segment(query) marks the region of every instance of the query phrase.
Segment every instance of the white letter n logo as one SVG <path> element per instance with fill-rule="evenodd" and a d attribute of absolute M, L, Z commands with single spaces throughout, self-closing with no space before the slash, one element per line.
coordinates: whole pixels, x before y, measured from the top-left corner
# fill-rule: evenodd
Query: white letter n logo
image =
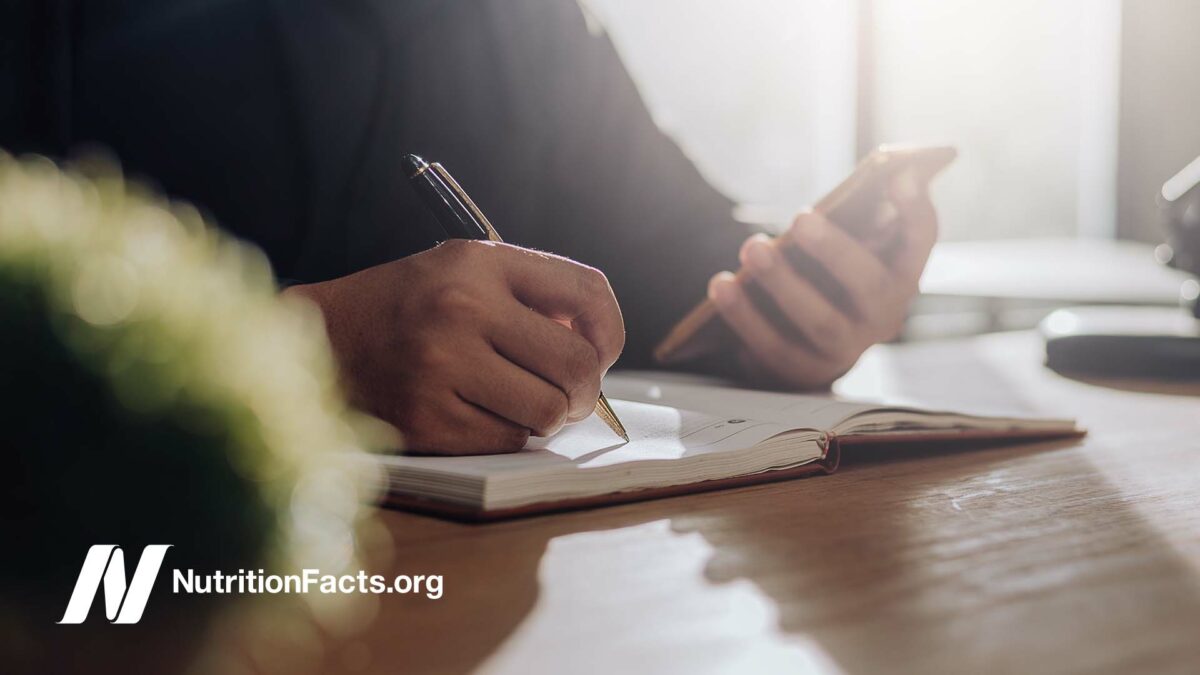
<path fill-rule="evenodd" d="M 58 624 L 80 624 L 85 620 L 100 584 L 103 578 L 106 614 L 110 622 L 120 624 L 133 624 L 139 621 L 169 545 L 146 545 L 131 581 L 127 583 L 123 551 L 116 545 L 95 545 L 91 547 L 84 561 L 81 571 L 65 612 Z"/>

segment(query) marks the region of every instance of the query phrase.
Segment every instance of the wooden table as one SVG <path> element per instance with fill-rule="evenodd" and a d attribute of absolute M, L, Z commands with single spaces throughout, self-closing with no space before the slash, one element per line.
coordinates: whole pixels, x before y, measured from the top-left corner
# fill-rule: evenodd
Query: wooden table
<path fill-rule="evenodd" d="M 861 673 L 1200 672 L 1200 389 L 1177 386 L 1146 393 L 1064 379 L 1040 367 L 1042 344 L 1031 334 L 1013 333 L 961 341 L 878 347 L 837 387 L 842 394 L 898 396 L 934 404 L 1019 407 L 1042 414 L 1075 416 L 1092 431 L 1086 440 L 959 451 L 879 451 L 852 458 L 833 476 L 482 526 L 459 524 L 398 512 L 381 515 L 394 540 L 391 563 L 375 565 L 386 574 L 437 573 L 445 576 L 445 597 L 385 596 L 367 629 L 306 664 L 330 672 L 638 673 L 643 672 L 832 672 Z"/>

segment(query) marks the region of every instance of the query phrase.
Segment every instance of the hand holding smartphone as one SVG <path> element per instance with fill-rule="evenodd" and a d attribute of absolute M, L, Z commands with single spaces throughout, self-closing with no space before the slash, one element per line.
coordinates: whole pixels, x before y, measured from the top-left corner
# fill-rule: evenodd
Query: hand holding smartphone
<path fill-rule="evenodd" d="M 886 261 L 897 244 L 903 241 L 904 232 L 895 227 L 887 190 L 892 180 L 901 173 L 911 171 L 918 182 L 926 183 L 953 161 L 957 154 L 955 148 L 947 146 L 881 146 L 863 159 L 851 174 L 812 208 L 849 233 Z M 682 362 L 716 351 L 736 343 L 736 338 L 722 320 L 711 300 L 705 300 L 698 305 L 672 329 L 655 350 L 655 359 L 664 364 Z"/>

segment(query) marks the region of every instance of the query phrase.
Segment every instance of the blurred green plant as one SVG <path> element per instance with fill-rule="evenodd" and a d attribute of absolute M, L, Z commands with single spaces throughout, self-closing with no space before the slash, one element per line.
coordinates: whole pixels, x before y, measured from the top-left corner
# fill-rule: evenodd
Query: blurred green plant
<path fill-rule="evenodd" d="M 127 183 L 113 162 L 86 162 L 62 169 L 42 158 L 15 159 L 0 152 L 0 432 L 5 470 L 0 471 L 0 520 L 5 523 L 5 555 L 0 556 L 0 629 L 9 648 L 30 658 L 59 647 L 56 628 L 89 546 L 102 543 L 122 545 L 132 566 L 146 543 L 174 543 L 163 567 L 231 571 L 263 568 L 280 574 L 304 566 L 332 573 L 355 567 L 355 537 L 376 484 L 361 456 L 371 440 L 383 442 L 377 423 L 348 409 L 337 386 L 334 365 L 315 309 L 279 298 L 265 256 L 207 226 L 194 207 L 161 199 L 149 190 Z M 162 573 L 142 622 L 186 627 L 199 633 L 216 609 L 237 596 L 191 600 L 162 591 L 170 582 Z M 96 598 L 91 616 L 103 625 L 101 598 Z"/>

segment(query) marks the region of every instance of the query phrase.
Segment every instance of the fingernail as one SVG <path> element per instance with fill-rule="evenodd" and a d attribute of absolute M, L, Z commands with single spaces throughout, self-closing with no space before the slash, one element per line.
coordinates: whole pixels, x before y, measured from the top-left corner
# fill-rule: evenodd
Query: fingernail
<path fill-rule="evenodd" d="M 914 200 L 919 196 L 919 190 L 915 174 L 912 169 L 908 169 L 896 176 L 893 186 L 893 191 L 896 198 L 906 202 Z"/>
<path fill-rule="evenodd" d="M 717 304 L 723 307 L 727 307 L 736 302 L 736 291 L 733 287 L 736 283 L 732 274 L 725 272 L 714 277 L 710 283 L 709 290 L 709 297 Z"/>
<path fill-rule="evenodd" d="M 771 244 L 765 241 L 759 240 L 751 243 L 747 249 L 747 264 L 753 269 L 757 271 L 768 271 L 774 264 L 775 253 Z"/>

